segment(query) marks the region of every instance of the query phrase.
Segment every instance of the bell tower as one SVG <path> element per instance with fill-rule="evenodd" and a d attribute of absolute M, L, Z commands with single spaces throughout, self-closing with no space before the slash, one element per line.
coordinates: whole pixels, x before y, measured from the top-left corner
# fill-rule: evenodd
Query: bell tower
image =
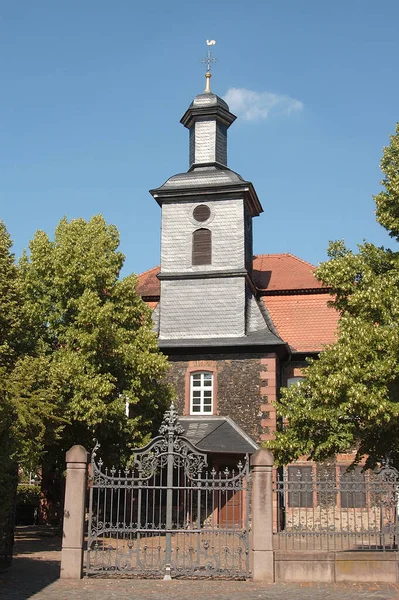
<path fill-rule="evenodd" d="M 244 345 L 247 338 L 264 333 L 271 335 L 263 309 L 256 299 L 252 276 L 252 219 L 263 211 L 253 185 L 227 167 L 227 130 L 236 118 L 230 111 L 226 102 L 211 91 L 210 63 L 214 60 L 208 50 L 205 91 L 196 96 L 180 121 L 189 131 L 189 170 L 169 178 L 162 186 L 149 191 L 162 209 L 161 252 L 161 269 L 158 276 L 161 283 L 160 303 L 158 309 L 158 330 L 160 346 L 177 345 L 199 345 L 211 340 L 220 345 L 234 341 Z"/>

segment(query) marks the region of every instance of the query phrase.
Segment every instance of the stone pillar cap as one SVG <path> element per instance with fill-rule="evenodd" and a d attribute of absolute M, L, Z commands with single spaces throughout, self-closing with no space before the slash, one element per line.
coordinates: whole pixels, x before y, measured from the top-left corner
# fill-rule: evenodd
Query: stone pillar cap
<path fill-rule="evenodd" d="M 260 448 L 252 455 L 250 459 L 250 463 L 251 467 L 256 466 L 274 466 L 274 459 L 273 455 L 269 450 Z"/>
<path fill-rule="evenodd" d="M 73 445 L 66 453 L 66 463 L 88 463 L 88 454 L 85 448 L 81 445 Z"/>

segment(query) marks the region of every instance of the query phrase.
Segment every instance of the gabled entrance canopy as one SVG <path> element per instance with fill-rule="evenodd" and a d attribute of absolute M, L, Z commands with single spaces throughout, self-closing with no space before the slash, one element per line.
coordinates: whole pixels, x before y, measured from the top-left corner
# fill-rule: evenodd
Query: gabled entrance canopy
<path fill-rule="evenodd" d="M 179 422 L 185 431 L 184 436 L 190 441 L 200 450 L 205 452 L 223 454 L 253 454 L 259 447 L 231 418 L 222 416 L 207 416 L 203 417 L 191 416 L 179 417 Z"/>

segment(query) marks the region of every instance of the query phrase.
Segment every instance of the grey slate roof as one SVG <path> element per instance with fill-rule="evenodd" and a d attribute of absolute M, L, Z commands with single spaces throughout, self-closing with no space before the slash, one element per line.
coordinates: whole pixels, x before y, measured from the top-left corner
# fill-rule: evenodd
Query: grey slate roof
<path fill-rule="evenodd" d="M 190 108 L 197 107 L 201 107 L 220 106 L 224 108 L 225 110 L 229 111 L 229 107 L 227 103 L 223 99 L 216 95 L 208 92 L 206 92 L 197 95 L 190 104 Z"/>
<path fill-rule="evenodd" d="M 167 190 L 184 188 L 211 187 L 225 186 L 226 185 L 247 183 L 239 174 L 227 168 L 222 168 L 212 165 L 197 167 L 187 172 L 177 174 L 171 177 L 161 186 L 154 191 L 158 192 Z"/>
<path fill-rule="evenodd" d="M 268 329 L 264 329 L 264 330 L 253 332 L 247 335 L 239 337 L 213 338 L 211 337 L 207 338 L 189 339 L 191 338 L 167 339 L 159 338 L 158 342 L 159 348 L 168 348 L 179 347 L 183 348 L 194 347 L 225 347 L 248 346 L 262 346 L 266 345 L 271 346 L 280 345 L 285 347 L 286 343 Z"/>
<path fill-rule="evenodd" d="M 211 92 L 205 92 L 196 96 L 183 116 L 180 121 L 184 126 L 190 129 L 198 119 L 205 117 L 222 123 L 228 127 L 235 121 L 236 116 L 231 113 L 227 104 L 223 99 Z"/>
<path fill-rule="evenodd" d="M 219 453 L 250 454 L 254 453 L 258 448 L 257 444 L 229 417 L 215 416 L 189 416 L 185 417 L 179 417 L 179 422 L 185 430 L 184 435 L 195 445 L 202 451 Z"/>

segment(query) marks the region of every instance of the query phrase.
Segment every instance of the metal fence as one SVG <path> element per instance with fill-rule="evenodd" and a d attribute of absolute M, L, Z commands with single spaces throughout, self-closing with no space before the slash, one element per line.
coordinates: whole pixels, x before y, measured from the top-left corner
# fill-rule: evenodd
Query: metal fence
<path fill-rule="evenodd" d="M 207 457 L 185 438 L 173 406 L 166 414 L 158 436 L 148 446 L 135 452 L 132 470 L 105 469 L 101 461 L 96 458 L 97 446 L 93 453 L 91 463 L 87 567 L 87 574 L 107 575 L 114 574 L 169 578 L 173 576 L 242 578 L 249 576 L 249 509 L 247 495 L 249 476 L 249 463 L 239 464 L 235 471 L 214 469 L 206 471 Z"/>
<path fill-rule="evenodd" d="M 360 467 L 351 471 L 335 465 L 290 466 L 279 472 L 273 485 L 274 493 L 274 548 L 284 550 L 366 550 L 385 551 L 398 549 L 399 532 L 398 521 L 399 497 L 399 472 L 386 463 L 379 471 L 362 471 Z"/>

